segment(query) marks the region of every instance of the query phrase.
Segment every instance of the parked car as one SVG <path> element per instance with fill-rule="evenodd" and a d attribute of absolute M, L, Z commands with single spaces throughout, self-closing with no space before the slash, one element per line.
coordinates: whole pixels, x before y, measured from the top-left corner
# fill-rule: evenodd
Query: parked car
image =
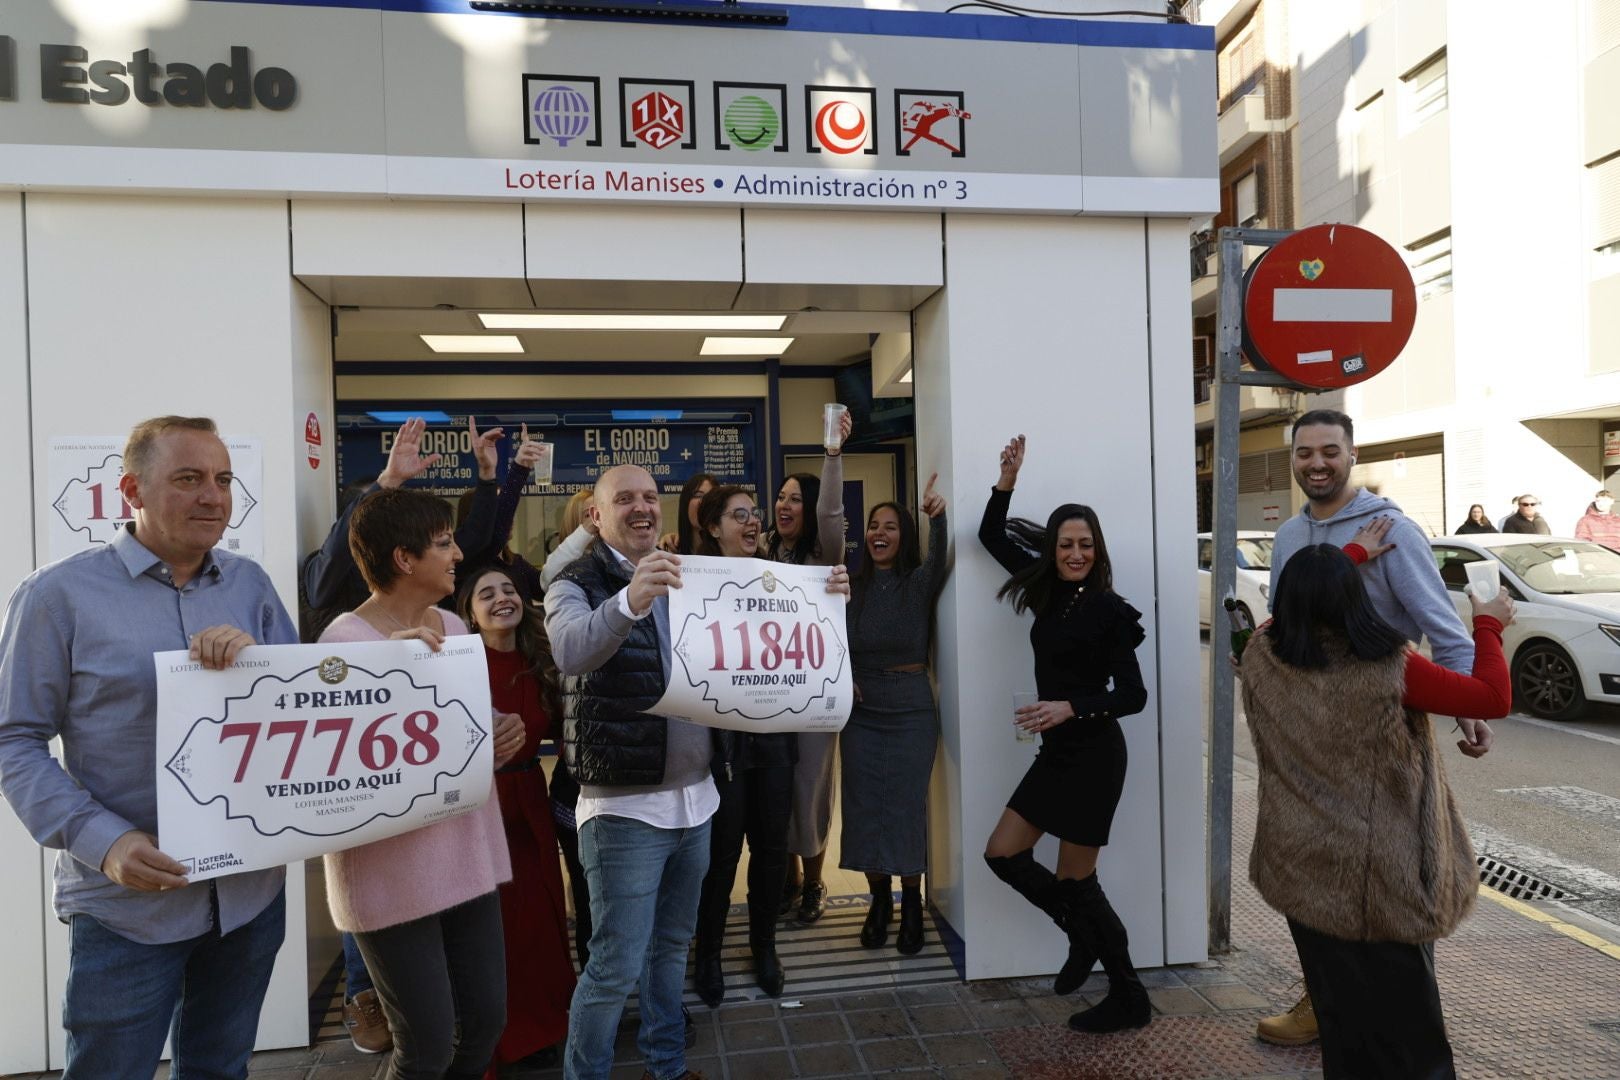
<path fill-rule="evenodd" d="M 1249 618 L 1251 625 L 1257 625 L 1269 616 L 1269 579 L 1273 533 L 1261 531 L 1239 531 L 1237 535 L 1237 568 L 1235 597 L 1239 606 Z M 1198 535 L 1198 571 L 1200 623 L 1202 627 L 1210 627 L 1213 544 L 1210 533 L 1206 532 Z M 1223 613 L 1221 626 L 1226 625 Z"/>
<path fill-rule="evenodd" d="M 1592 542 L 1518 534 L 1477 534 L 1434 538 L 1430 542 L 1441 575 L 1466 625 L 1472 612 L 1464 590 L 1467 564 L 1491 557 L 1500 563 L 1502 583 L 1518 604 L 1515 622 L 1504 633 L 1504 651 L 1509 661 L 1515 698 L 1521 708 L 1549 720 L 1572 720 L 1581 715 L 1591 700 L 1620 704 L 1620 555 Z"/>

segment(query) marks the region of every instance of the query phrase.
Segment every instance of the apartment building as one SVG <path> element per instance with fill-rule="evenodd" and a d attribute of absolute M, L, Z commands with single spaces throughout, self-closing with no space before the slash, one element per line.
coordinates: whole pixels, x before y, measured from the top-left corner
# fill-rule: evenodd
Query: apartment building
<path fill-rule="evenodd" d="M 1286 229 L 1327 222 L 1352 222 L 1379 234 L 1406 254 L 1420 296 L 1417 323 L 1409 346 L 1395 366 L 1359 387 L 1323 395 L 1244 390 L 1239 527 L 1269 529 L 1300 506 L 1286 463 L 1288 422 L 1304 408 L 1339 407 L 1355 417 L 1361 451 L 1355 481 L 1391 497 L 1433 535 L 1452 531 L 1475 501 L 1499 519 L 1521 492 L 1536 492 L 1556 533 L 1568 534 L 1597 489 L 1620 471 L 1620 109 L 1620 0 L 1586 0 L 1531 9 L 1498 1 L 1378 0 L 1324 4 L 1310 0 L 1204 1 L 1185 13 L 1217 29 L 1222 212 L 1192 235 L 1194 361 L 1201 519 L 1208 522 L 1212 415 L 1207 389 L 1214 362 L 1214 230 L 1227 224 Z"/>

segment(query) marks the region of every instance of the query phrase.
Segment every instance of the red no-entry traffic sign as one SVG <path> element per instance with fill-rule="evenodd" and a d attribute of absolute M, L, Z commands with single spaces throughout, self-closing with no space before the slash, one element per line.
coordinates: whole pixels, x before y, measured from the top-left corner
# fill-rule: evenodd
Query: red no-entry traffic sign
<path fill-rule="evenodd" d="M 1250 269 L 1243 302 L 1243 349 L 1253 364 L 1268 367 L 1304 387 L 1333 390 L 1365 380 L 1387 367 L 1400 353 L 1411 335 L 1416 315 L 1416 295 L 1410 272 L 1398 251 L 1371 232 L 1354 226 L 1325 224 L 1302 229 L 1271 247 Z"/>

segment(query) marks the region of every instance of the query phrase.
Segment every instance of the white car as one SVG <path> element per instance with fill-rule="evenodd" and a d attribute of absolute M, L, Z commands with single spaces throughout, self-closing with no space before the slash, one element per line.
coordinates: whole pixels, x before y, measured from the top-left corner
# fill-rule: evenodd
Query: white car
<path fill-rule="evenodd" d="M 1251 626 L 1257 626 L 1269 616 L 1269 576 L 1274 533 L 1262 531 L 1239 531 L 1237 535 L 1237 565 L 1235 598 L 1240 608 L 1249 618 Z M 1198 579 L 1201 627 L 1209 627 L 1211 622 L 1211 592 L 1213 548 L 1211 533 L 1198 534 Z M 1223 611 L 1218 607 L 1222 628 L 1227 627 Z"/>
<path fill-rule="evenodd" d="M 1591 542 L 1521 534 L 1474 534 L 1430 539 L 1440 573 L 1466 626 L 1471 624 L 1471 604 L 1464 592 L 1467 564 L 1489 558 L 1499 561 L 1502 583 L 1517 603 L 1515 621 L 1504 633 L 1504 651 L 1510 665 L 1514 696 L 1520 707 L 1539 717 L 1565 721 L 1579 717 L 1591 700 L 1620 704 L 1620 554 Z"/>

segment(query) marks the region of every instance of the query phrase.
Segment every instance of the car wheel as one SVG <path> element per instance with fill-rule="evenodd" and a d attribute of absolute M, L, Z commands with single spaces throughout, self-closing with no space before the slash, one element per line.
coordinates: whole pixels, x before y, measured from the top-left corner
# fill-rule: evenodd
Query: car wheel
<path fill-rule="evenodd" d="M 1561 721 L 1575 719 L 1585 710 L 1586 702 L 1578 669 L 1565 651 L 1553 643 L 1542 641 L 1526 646 L 1516 655 L 1513 666 L 1513 686 L 1517 699 L 1531 713 L 1542 718 Z"/>

